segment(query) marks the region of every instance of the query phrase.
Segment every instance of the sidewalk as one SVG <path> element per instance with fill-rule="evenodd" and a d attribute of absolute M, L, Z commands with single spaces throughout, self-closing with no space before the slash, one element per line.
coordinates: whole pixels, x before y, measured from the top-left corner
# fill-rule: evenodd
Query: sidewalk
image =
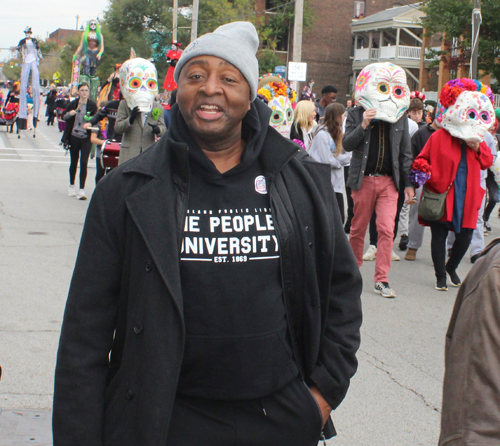
<path fill-rule="evenodd" d="M 52 416 L 52 411 L 30 410 L 9 410 L 1 411 L 0 416 L 0 446 L 21 446 L 25 445 L 40 446 L 52 446 L 51 420 Z"/>

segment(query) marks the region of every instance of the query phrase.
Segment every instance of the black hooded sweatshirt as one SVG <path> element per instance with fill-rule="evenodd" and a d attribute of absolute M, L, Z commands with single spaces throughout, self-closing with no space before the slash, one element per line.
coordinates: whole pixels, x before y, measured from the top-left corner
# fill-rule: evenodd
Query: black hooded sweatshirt
<path fill-rule="evenodd" d="M 229 401 L 264 397 L 282 388 L 299 375 L 288 340 L 286 315 L 283 297 L 280 264 L 280 249 L 274 227 L 264 173 L 258 158 L 267 132 L 271 110 L 257 100 L 243 120 L 242 137 L 246 142 L 240 163 L 222 175 L 194 141 L 176 104 L 172 109 L 171 138 L 188 144 L 190 157 L 190 177 L 187 210 L 181 249 L 181 274 L 186 330 L 186 344 L 178 391 L 181 395 Z"/>

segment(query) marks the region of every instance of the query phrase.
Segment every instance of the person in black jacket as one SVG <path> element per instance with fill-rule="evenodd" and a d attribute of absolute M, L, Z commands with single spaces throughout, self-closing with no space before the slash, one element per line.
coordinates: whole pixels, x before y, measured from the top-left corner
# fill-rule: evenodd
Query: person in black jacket
<path fill-rule="evenodd" d="M 50 90 L 47 95 L 45 103 L 46 107 L 47 106 L 46 110 L 47 122 L 47 126 L 52 125 L 53 127 L 56 114 L 56 100 L 57 92 L 56 88 L 54 84 L 52 84 Z"/>
<path fill-rule="evenodd" d="M 192 42 L 177 65 L 174 77 L 179 86 L 170 131 L 148 150 L 114 169 L 99 182 L 90 203 L 64 317 L 57 360 L 53 413 L 54 446 L 85 444 L 96 446 L 207 446 L 254 445 L 316 446 L 323 430 L 323 438 L 335 435 L 329 412 L 341 404 L 357 366 L 356 353 L 359 345 L 361 276 L 345 236 L 330 181 L 330 167 L 316 162 L 269 126 L 271 109 L 256 100 L 259 67 L 255 56 L 259 43 L 255 26 L 246 22 L 233 22 Z"/>
<path fill-rule="evenodd" d="M 80 200 L 87 200 L 84 190 L 87 174 L 87 166 L 91 148 L 90 133 L 84 126 L 96 112 L 97 108 L 96 104 L 89 97 L 90 90 L 87 83 L 78 84 L 78 93 L 79 97 L 70 103 L 63 117 L 67 124 L 62 139 L 63 143 L 69 147 L 71 161 L 69 170 L 70 178 L 70 184 L 68 190 L 68 196 L 74 197 L 75 195 Z M 78 163 L 80 159 L 80 166 L 79 189 L 76 191 L 75 181 Z"/>

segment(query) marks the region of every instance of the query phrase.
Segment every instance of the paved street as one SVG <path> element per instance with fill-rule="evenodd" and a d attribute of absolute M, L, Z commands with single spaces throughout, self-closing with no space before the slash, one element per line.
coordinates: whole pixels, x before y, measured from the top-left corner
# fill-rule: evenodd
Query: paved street
<path fill-rule="evenodd" d="M 0 387 L 0 446 L 31 445 L 50 445 L 50 412 L 53 388 L 53 375 L 58 339 L 67 291 L 88 204 L 67 196 L 69 159 L 58 144 L 61 135 L 55 127 L 47 127 L 42 119 L 35 140 L 27 130 L 20 140 L 0 126 L 0 361 L 3 371 Z M 416 262 L 394 261 L 390 276 L 392 286 L 399 295 L 395 300 L 384 299 L 372 292 L 374 262 L 366 262 L 362 268 L 365 284 L 363 296 L 364 320 L 359 358 L 360 365 L 345 402 L 332 414 L 339 436 L 327 444 L 338 446 L 394 446 L 435 445 L 438 439 L 443 365 L 444 338 L 457 290 L 452 287 L 447 293 L 434 291 L 434 278 L 427 232 L 425 242 Z M 91 160 L 86 192 L 90 198 L 94 186 L 95 164 Z M 493 235 L 486 238 L 487 242 L 500 232 L 500 224 L 495 210 L 492 216 Z M 471 266 L 468 253 L 458 271 L 464 278 Z"/>

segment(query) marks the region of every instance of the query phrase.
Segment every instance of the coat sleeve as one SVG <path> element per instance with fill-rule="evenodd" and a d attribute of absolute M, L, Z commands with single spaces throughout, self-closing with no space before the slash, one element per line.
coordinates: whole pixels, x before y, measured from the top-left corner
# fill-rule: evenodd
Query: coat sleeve
<path fill-rule="evenodd" d="M 349 387 L 351 377 L 355 374 L 358 364 L 356 353 L 360 344 L 360 328 L 362 321 L 361 299 L 362 285 L 362 278 L 353 253 L 348 241 L 343 232 L 343 227 L 339 211 L 335 207 L 334 212 L 334 222 L 335 244 L 334 248 L 328 310 L 326 317 L 325 329 L 321 339 L 318 361 L 310 376 L 313 383 L 317 385 L 322 395 L 333 409 L 337 408 L 344 398 Z"/>
<path fill-rule="evenodd" d="M 80 444 L 102 446 L 105 387 L 109 364 L 109 355 L 112 345 L 122 270 L 122 256 L 120 252 L 117 233 L 110 224 L 107 211 L 112 205 L 113 199 L 105 200 L 102 187 L 97 187 L 90 203 L 85 223 L 65 310 L 56 364 L 53 412 L 53 434 L 54 446 L 67 446 Z"/>
<path fill-rule="evenodd" d="M 132 126 L 129 120 L 130 114 L 130 110 L 125 100 L 121 100 L 117 112 L 117 116 L 114 129 L 115 133 L 122 135 L 129 130 Z"/>
<path fill-rule="evenodd" d="M 404 181 L 406 187 L 414 187 L 413 183 L 410 181 L 409 176 L 413 159 L 411 147 L 411 140 L 408 123 L 408 119 L 406 116 L 402 119 L 405 119 L 403 134 L 400 147 L 400 173 L 401 177 Z"/>
<path fill-rule="evenodd" d="M 166 133 L 167 129 L 164 119 L 163 106 L 162 108 L 160 104 L 159 108 L 161 108 L 162 112 L 160 115 L 160 117 L 158 119 L 158 125 L 160 129 L 160 133 L 159 136 L 161 136 Z"/>
<path fill-rule="evenodd" d="M 363 145 L 365 137 L 366 132 L 361 126 L 361 120 L 359 119 L 359 115 L 362 110 L 356 108 L 349 111 L 346 119 L 345 128 L 345 132 L 343 140 L 343 147 L 345 151 L 350 152 L 357 150 L 363 152 Z"/>
<path fill-rule="evenodd" d="M 487 169 L 492 166 L 493 162 L 493 156 L 491 150 L 485 142 L 484 141 L 480 144 L 479 149 L 479 151 L 476 155 L 480 164 L 481 169 L 483 170 Z"/>

